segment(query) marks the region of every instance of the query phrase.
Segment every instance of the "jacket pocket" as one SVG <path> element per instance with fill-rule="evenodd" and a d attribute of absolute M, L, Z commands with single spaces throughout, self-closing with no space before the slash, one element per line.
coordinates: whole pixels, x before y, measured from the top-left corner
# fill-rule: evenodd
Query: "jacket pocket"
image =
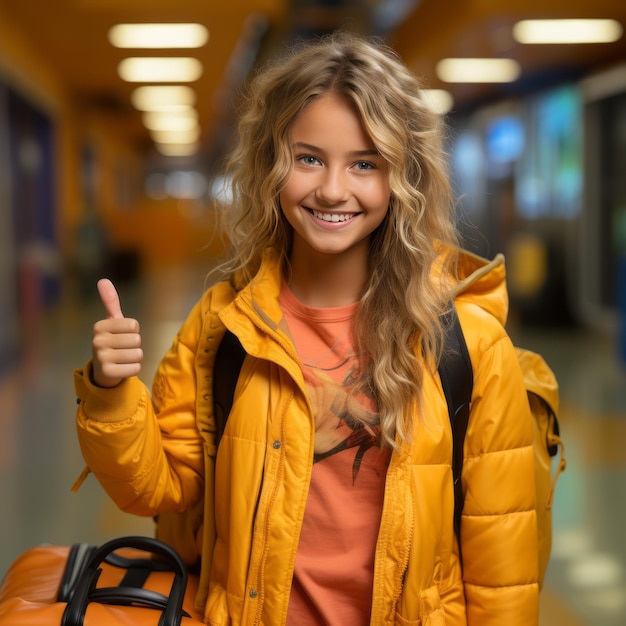
<path fill-rule="evenodd" d="M 400 626 L 446 626 L 444 607 L 441 602 L 439 591 L 437 586 L 433 586 L 421 592 L 419 599 L 419 614 L 417 619 L 407 619 L 397 612 L 395 622 Z"/>

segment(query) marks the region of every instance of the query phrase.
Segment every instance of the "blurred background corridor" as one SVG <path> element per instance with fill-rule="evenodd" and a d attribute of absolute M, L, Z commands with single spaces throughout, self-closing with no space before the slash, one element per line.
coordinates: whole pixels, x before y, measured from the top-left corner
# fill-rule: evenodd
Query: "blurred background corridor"
<path fill-rule="evenodd" d="M 20 552 L 38 543 L 100 542 L 124 534 L 153 534 L 152 522 L 118 512 L 91 476 L 76 494 L 69 490 L 84 467 L 75 438 L 72 370 L 89 358 L 92 324 L 102 315 L 94 283 L 104 274 L 117 282 L 125 314 L 141 321 L 146 359 L 141 376 L 148 382 L 178 327 L 205 287 L 205 277 L 222 251 L 215 225 L 215 203 L 228 201 L 228 183 L 220 175 L 221 159 L 231 142 L 238 97 L 254 69 L 295 42 L 341 28 L 384 38 L 424 80 L 427 96 L 448 125 L 447 145 L 466 247 L 484 256 L 506 254 L 511 302 L 509 330 L 516 343 L 544 354 L 561 384 L 561 430 L 569 466 L 559 480 L 553 509 L 554 544 L 541 606 L 541 626 L 624 626 L 626 615 L 626 303 L 626 2 L 611 0 L 454 0 L 167 0 L 0 0 L 0 576 Z M 185 25 L 181 41 L 163 27 L 152 40 L 142 30 L 134 41 L 128 25 Z"/>

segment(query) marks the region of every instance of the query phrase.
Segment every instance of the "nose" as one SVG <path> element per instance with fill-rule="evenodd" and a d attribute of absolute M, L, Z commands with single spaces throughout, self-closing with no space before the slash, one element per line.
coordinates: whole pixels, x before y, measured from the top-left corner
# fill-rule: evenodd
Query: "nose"
<path fill-rule="evenodd" d="M 317 199 L 322 203 L 329 205 L 335 205 L 344 202 L 348 199 L 350 193 L 349 188 L 348 174 L 339 167 L 335 168 L 328 167 L 324 169 L 316 190 Z"/>

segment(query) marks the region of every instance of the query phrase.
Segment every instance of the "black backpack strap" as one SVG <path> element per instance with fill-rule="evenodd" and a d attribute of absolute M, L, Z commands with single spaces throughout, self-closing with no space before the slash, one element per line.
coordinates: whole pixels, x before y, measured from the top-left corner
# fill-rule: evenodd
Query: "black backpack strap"
<path fill-rule="evenodd" d="M 470 357 L 455 307 L 452 305 L 450 309 L 443 317 L 442 321 L 445 334 L 444 348 L 438 368 L 446 401 L 453 434 L 453 457 L 452 464 L 455 500 L 454 525 L 457 537 L 460 537 L 460 523 L 464 500 L 462 488 L 461 476 L 463 463 L 463 447 L 469 419 L 471 398 L 473 385 L 473 372 Z"/>
<path fill-rule="evenodd" d="M 240 371 L 246 354 L 238 338 L 227 329 L 219 345 L 214 365 L 213 384 L 214 411 L 216 423 L 216 444 L 218 444 L 223 434 L 232 405 L 235 389 Z"/>

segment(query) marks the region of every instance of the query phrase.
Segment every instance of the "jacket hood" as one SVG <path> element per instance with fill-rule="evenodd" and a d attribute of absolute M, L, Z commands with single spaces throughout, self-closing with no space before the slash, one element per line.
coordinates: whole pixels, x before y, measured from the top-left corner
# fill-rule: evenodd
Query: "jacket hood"
<path fill-rule="evenodd" d="M 502 325 L 505 325 L 508 313 L 509 300 L 506 285 L 506 277 L 504 256 L 499 253 L 490 261 L 465 250 L 458 250 L 457 271 L 458 282 L 451 287 L 455 298 L 471 302 L 498 319 Z"/>

